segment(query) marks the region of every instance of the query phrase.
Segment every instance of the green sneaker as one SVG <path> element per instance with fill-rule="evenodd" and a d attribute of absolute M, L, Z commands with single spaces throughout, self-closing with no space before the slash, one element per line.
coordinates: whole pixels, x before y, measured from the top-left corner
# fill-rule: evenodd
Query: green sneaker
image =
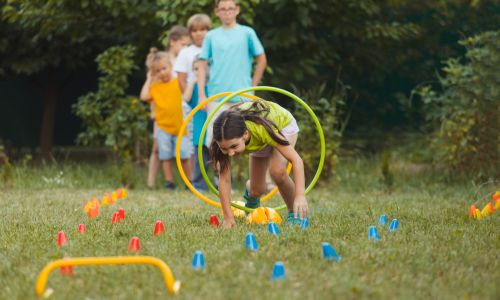
<path fill-rule="evenodd" d="M 287 224 L 292 225 L 300 225 L 301 223 L 300 216 L 298 213 L 297 218 L 294 218 L 294 213 L 290 211 L 289 210 L 287 220 Z"/>
<path fill-rule="evenodd" d="M 260 197 L 250 197 L 247 189 L 246 188 L 243 197 L 246 201 L 245 207 L 254 209 L 261 206 L 260 203 Z"/>

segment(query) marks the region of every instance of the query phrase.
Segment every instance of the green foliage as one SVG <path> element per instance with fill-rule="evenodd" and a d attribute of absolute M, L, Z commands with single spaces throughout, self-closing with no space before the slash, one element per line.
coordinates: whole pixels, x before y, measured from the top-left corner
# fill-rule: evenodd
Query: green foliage
<path fill-rule="evenodd" d="M 435 158 L 436 162 L 444 163 L 452 172 L 461 174 L 471 171 L 479 171 L 484 174 L 493 171 L 498 177 L 500 173 L 500 124 L 499 120 L 500 112 L 500 74 L 498 66 L 500 65 L 500 31 L 490 31 L 463 40 L 459 43 L 467 48 L 466 59 L 461 63 L 461 59 L 451 58 L 446 61 L 443 69 L 444 75 L 438 79 L 443 91 L 437 92 L 429 86 L 424 86 L 418 90 L 428 108 L 428 117 L 437 127 L 433 139 L 432 145 L 435 150 Z"/>
<path fill-rule="evenodd" d="M 325 82 L 317 87 L 305 90 L 300 90 L 296 88 L 294 93 L 306 102 L 314 112 L 318 118 L 324 133 L 326 146 L 325 161 L 321 180 L 328 181 L 333 174 L 334 168 L 336 165 L 338 152 L 340 145 L 340 141 L 342 134 L 342 124 L 340 119 L 343 112 L 345 93 L 345 89 L 343 86 L 340 91 L 336 93 L 327 91 Z M 304 163 L 306 178 L 310 180 L 313 178 L 319 162 L 320 156 L 320 144 L 315 123 L 307 111 L 298 103 L 294 102 L 293 113 L 299 124 L 300 129 L 299 136 L 296 147 Z"/>
<path fill-rule="evenodd" d="M 133 59 L 135 48 L 131 45 L 120 47 L 113 47 L 98 56 L 96 60 L 98 64 L 99 71 L 103 74 L 99 79 L 99 87 L 97 92 L 93 92 L 81 97 L 73 107 L 75 114 L 81 118 L 86 130 L 79 134 L 77 141 L 84 145 L 105 145 L 112 148 L 124 162 L 129 162 L 136 143 L 148 137 L 147 129 L 148 113 L 147 106 L 143 105 L 137 97 L 126 95 L 125 91 L 128 86 L 127 76 L 136 68 Z"/>

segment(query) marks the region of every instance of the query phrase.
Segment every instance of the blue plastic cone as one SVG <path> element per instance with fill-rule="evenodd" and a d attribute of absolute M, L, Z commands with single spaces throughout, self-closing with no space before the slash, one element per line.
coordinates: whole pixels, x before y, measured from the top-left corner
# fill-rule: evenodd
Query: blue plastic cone
<path fill-rule="evenodd" d="M 381 225 L 387 225 L 388 221 L 388 219 L 386 215 L 384 214 L 382 214 L 379 219 L 379 220 L 378 224 Z"/>
<path fill-rule="evenodd" d="M 322 242 L 323 256 L 326 260 L 333 260 L 338 262 L 341 260 L 341 256 L 338 256 L 334 249 L 329 243 L 325 242 L 323 244 Z"/>
<path fill-rule="evenodd" d="M 253 251 L 257 251 L 258 249 L 258 244 L 255 237 L 253 233 L 249 232 L 246 236 L 246 242 L 245 246 L 248 250 Z"/>
<path fill-rule="evenodd" d="M 201 251 L 196 251 L 193 258 L 192 265 L 193 269 L 198 270 L 202 270 L 205 268 L 205 264 L 203 252 Z"/>
<path fill-rule="evenodd" d="M 270 233 L 275 235 L 279 235 L 280 233 L 279 229 L 276 223 L 272 222 L 269 222 L 268 227 L 269 234 Z"/>
<path fill-rule="evenodd" d="M 304 229 L 309 227 L 309 221 L 307 216 L 306 218 L 302 219 L 301 222 L 300 226 L 303 230 Z"/>
<path fill-rule="evenodd" d="M 389 230 L 392 231 L 394 231 L 398 229 L 399 223 L 397 219 L 393 219 L 390 224 L 389 226 Z"/>
<path fill-rule="evenodd" d="M 371 239 L 376 241 L 380 240 L 380 237 L 377 230 L 375 226 L 370 226 L 369 228 L 368 235 L 368 239 Z"/>
<path fill-rule="evenodd" d="M 283 262 L 275 262 L 273 269 L 272 278 L 272 280 L 281 280 L 285 279 L 285 270 Z"/>

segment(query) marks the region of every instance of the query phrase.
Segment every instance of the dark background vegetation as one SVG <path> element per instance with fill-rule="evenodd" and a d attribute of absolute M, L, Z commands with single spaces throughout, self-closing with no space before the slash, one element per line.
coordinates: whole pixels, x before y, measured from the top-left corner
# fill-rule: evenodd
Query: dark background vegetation
<path fill-rule="evenodd" d="M 295 91 L 299 94 L 339 100 L 335 109 L 328 107 L 338 119 L 327 123 L 325 130 L 341 131 L 345 146 L 361 145 L 361 151 L 376 152 L 385 147 L 384 143 L 389 137 L 417 134 L 426 134 L 431 131 L 422 98 L 411 93 L 422 86 L 440 87 L 438 75 L 442 76 L 446 60 L 451 57 L 464 57 L 467 49 L 457 41 L 488 31 L 498 30 L 500 22 L 500 2 L 475 0 L 425 1 L 389 0 L 378 1 L 366 0 L 254 0 L 240 1 L 241 9 L 239 21 L 255 28 L 265 47 L 269 65 L 262 84 Z M 72 107 L 80 97 L 97 89 L 99 74 L 95 60 L 98 55 L 111 47 L 133 45 L 135 49 L 133 60 L 137 66 L 128 76 L 129 86 L 125 92 L 136 96 L 144 79 L 144 58 L 150 46 L 161 47 L 166 31 L 175 24 L 185 24 L 191 14 L 203 12 L 209 14 L 217 24 L 213 11 L 213 1 L 167 0 L 147 1 L 131 0 L 125 1 L 1 0 L 0 39 L 0 141 L 12 151 L 27 147 L 42 159 L 50 158 L 54 146 L 73 146 L 78 133 L 83 130 L 81 120 L 72 112 Z M 318 99 L 305 99 L 315 106 Z"/>

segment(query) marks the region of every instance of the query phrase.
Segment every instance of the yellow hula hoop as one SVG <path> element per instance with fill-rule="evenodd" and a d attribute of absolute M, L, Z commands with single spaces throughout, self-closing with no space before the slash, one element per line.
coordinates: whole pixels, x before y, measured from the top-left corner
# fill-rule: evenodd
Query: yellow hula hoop
<path fill-rule="evenodd" d="M 181 178 L 188 188 L 199 198 L 203 201 L 213 206 L 217 207 L 221 207 L 220 202 L 215 201 L 207 197 L 201 193 L 191 184 L 189 180 L 186 176 L 185 172 L 182 166 L 180 155 L 180 148 L 181 144 L 187 125 L 191 120 L 196 112 L 197 112 L 206 105 L 216 99 L 224 97 L 233 93 L 231 92 L 224 92 L 212 96 L 200 103 L 194 108 L 192 110 L 185 119 L 181 127 L 177 137 L 176 150 L 176 162 L 179 172 Z M 265 202 L 277 193 L 278 189 L 279 188 L 275 187 L 266 195 L 261 198 L 261 202 Z M 241 94 L 241 96 L 249 98 L 252 100 L 258 100 L 262 98 L 249 94 Z M 236 207 L 240 209 L 245 209 L 245 207 L 242 207 L 233 203 L 231 205 Z M 289 164 L 287 170 L 289 174 L 291 170 L 291 164 Z"/>

